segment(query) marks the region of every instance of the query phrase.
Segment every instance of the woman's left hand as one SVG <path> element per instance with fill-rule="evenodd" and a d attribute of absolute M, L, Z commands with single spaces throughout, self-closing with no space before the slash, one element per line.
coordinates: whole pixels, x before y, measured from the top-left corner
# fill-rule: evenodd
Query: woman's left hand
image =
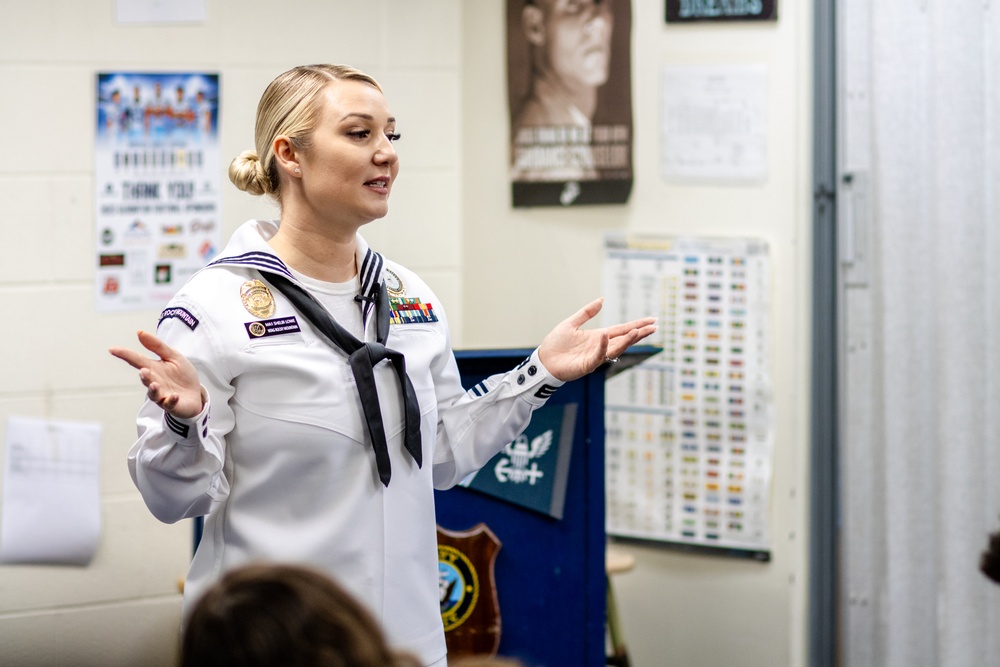
<path fill-rule="evenodd" d="M 604 299 L 600 298 L 585 306 L 555 327 L 543 340 L 539 348 L 539 359 L 552 375 L 562 381 L 572 381 L 592 372 L 609 359 L 616 359 L 632 345 L 642 340 L 657 330 L 656 319 L 650 317 L 616 325 L 603 329 L 584 330 L 580 328 L 598 314 L 602 308 Z"/>

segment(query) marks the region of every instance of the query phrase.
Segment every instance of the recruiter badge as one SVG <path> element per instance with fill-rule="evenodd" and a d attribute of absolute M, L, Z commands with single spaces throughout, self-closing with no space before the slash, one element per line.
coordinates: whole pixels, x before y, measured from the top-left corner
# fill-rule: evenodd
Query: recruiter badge
<path fill-rule="evenodd" d="M 240 294 L 243 305 L 248 312 L 258 318 L 265 318 L 269 317 L 274 313 L 275 305 L 273 297 L 267 286 L 259 280 L 255 279 L 244 283 L 241 287 Z"/>

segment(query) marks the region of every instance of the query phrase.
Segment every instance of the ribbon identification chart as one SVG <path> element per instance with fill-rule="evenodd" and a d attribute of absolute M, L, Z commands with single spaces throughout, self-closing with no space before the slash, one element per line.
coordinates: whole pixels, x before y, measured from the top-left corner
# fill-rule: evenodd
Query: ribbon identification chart
<path fill-rule="evenodd" d="M 612 235 L 605 238 L 605 321 L 626 321 L 650 314 L 659 318 L 659 329 L 650 343 L 663 351 L 621 372 L 610 372 L 606 385 L 606 457 L 607 531 L 610 535 L 724 549 L 734 554 L 769 561 L 769 492 L 772 473 L 773 425 L 770 368 L 770 275 L 767 243 L 748 239 L 640 238 Z"/>

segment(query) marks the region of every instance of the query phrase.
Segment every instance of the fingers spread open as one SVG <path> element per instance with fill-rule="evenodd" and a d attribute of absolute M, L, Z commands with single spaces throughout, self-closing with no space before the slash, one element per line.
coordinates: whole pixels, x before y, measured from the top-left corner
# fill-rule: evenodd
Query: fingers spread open
<path fill-rule="evenodd" d="M 633 330 L 627 334 L 616 337 L 608 347 L 606 355 L 610 358 L 615 359 L 621 356 L 638 338 L 638 330 Z"/>
<path fill-rule="evenodd" d="M 567 322 L 577 329 L 597 315 L 602 309 L 604 299 L 601 297 L 587 304 L 566 320 Z"/>
<path fill-rule="evenodd" d="M 140 342 L 146 349 L 156 354 L 162 359 L 172 354 L 173 350 L 155 335 L 145 331 L 139 331 L 137 334 Z"/>
<path fill-rule="evenodd" d="M 639 328 L 634 328 L 621 335 L 613 337 L 609 349 L 608 356 L 612 358 L 616 358 L 625 352 L 631 346 L 647 337 L 657 330 L 656 324 L 648 324 Z"/>
<path fill-rule="evenodd" d="M 112 355 L 126 362 L 134 368 L 139 369 L 147 367 L 151 361 L 148 358 L 136 352 L 126 348 L 113 347 L 108 349 Z"/>
<path fill-rule="evenodd" d="M 649 317 L 615 325 L 608 328 L 609 335 L 613 337 L 623 335 L 637 329 L 642 329 L 655 324 L 656 318 Z"/>

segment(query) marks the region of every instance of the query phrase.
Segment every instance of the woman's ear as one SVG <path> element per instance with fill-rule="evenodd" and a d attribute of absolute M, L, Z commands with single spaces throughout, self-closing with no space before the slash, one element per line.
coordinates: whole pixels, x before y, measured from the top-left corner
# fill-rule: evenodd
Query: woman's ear
<path fill-rule="evenodd" d="M 523 9 L 522 14 L 522 26 L 526 40 L 531 44 L 535 46 L 541 46 L 545 41 L 545 21 L 543 10 L 537 6 L 528 3 Z"/>
<path fill-rule="evenodd" d="M 291 140 L 286 135 L 277 135 L 273 141 L 272 146 L 275 162 L 279 170 L 283 172 L 289 177 L 296 178 L 300 176 L 300 167 L 298 159 L 298 152 Z"/>

